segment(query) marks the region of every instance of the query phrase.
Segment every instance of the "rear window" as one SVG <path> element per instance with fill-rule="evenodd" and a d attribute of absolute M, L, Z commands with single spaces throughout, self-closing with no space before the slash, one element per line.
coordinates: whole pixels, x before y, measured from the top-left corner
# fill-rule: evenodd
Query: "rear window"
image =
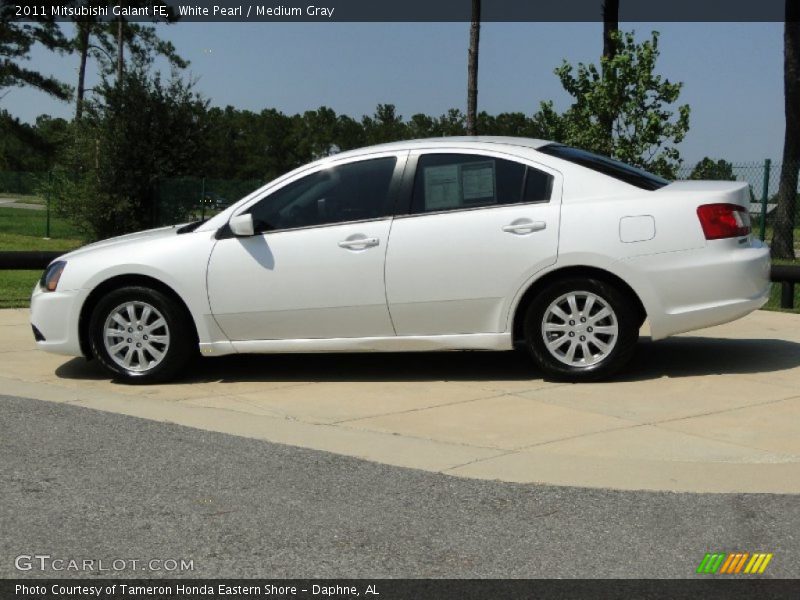
<path fill-rule="evenodd" d="M 550 144 L 537 149 L 539 152 L 571 162 L 604 174 L 639 188 L 652 191 L 657 190 L 668 185 L 669 181 L 656 175 L 613 159 L 583 150 L 559 144 Z"/>

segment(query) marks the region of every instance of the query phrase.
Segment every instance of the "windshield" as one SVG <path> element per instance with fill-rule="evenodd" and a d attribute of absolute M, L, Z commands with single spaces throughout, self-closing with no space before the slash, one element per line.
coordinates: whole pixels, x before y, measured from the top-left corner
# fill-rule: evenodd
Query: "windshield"
<path fill-rule="evenodd" d="M 588 168 L 642 189 L 653 191 L 669 185 L 669 181 L 646 171 L 610 158 L 579 149 L 560 144 L 549 144 L 538 149 L 538 151 Z"/>

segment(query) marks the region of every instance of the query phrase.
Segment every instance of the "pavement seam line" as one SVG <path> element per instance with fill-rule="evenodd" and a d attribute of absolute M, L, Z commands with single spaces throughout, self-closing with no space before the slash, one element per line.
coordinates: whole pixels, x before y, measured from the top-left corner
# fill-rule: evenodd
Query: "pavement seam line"
<path fill-rule="evenodd" d="M 546 441 L 518 447 L 508 453 L 518 452 L 546 445 L 599 434 L 608 433 L 648 426 L 658 427 L 660 423 L 667 423 L 675 421 L 687 420 L 702 416 L 709 416 L 754 407 L 758 407 L 788 400 L 800 398 L 800 394 L 790 397 L 771 400 L 756 404 L 708 412 L 688 417 L 683 417 L 668 419 L 661 421 L 650 421 L 642 423 L 635 423 L 629 426 L 620 427 L 584 433 L 555 440 Z M 698 438 L 727 444 L 743 448 L 765 452 L 771 454 L 777 454 L 773 451 L 761 448 L 718 439 L 710 437 L 706 437 L 696 434 L 686 434 Z M 684 434 L 683 431 L 664 428 L 668 431 Z M 673 461 L 662 461 L 665 462 L 675 462 Z"/>
<path fill-rule="evenodd" d="M 441 473 L 446 473 L 469 466 L 475 464 L 486 461 L 493 460 L 506 457 L 515 454 L 519 454 L 518 450 L 509 450 L 495 456 L 489 457 L 480 457 L 461 464 L 455 465 L 442 470 Z"/>
<path fill-rule="evenodd" d="M 239 410 L 229 407 L 191 406 L 203 410 L 218 410 L 256 417 L 299 423 L 313 427 L 322 427 L 334 430 L 340 429 L 358 433 L 375 434 L 385 437 L 401 438 L 451 446 L 493 451 L 503 453 L 504 449 L 493 447 L 475 445 L 410 435 L 400 435 L 390 432 L 360 428 L 341 426 L 336 423 L 311 422 L 279 414 L 277 415 L 256 414 Z M 104 409 L 100 409 L 90 406 L 83 407 L 115 414 L 128 414 Z M 54 401 L 61 403 L 79 403 L 90 399 L 79 399 L 72 401 Z M 208 430 L 201 427 L 190 425 L 185 426 L 197 429 Z M 119 399 L 130 400 L 126 397 L 117 397 Z M 149 418 L 133 415 L 139 418 Z M 180 405 L 183 401 L 178 401 Z"/>
<path fill-rule="evenodd" d="M 599 434 L 630 430 L 647 426 L 655 426 L 654 423 L 633 423 L 630 425 L 601 430 L 592 431 L 553 440 L 550 440 L 528 445 L 520 446 L 508 451 L 501 455 L 496 457 L 480 458 L 463 464 L 452 467 L 447 470 L 456 469 L 473 464 L 506 456 L 523 452 L 530 449 L 580 438 Z M 767 452 L 758 448 L 749 448 L 762 451 Z M 675 461 L 661 461 L 664 462 L 677 462 Z M 748 448 L 746 445 L 741 447 Z"/>
<path fill-rule="evenodd" d="M 346 419 L 339 421 L 333 422 L 333 424 L 345 424 L 373 418 L 403 414 L 438 408 L 451 406 L 484 400 L 486 400 L 508 396 L 514 396 L 524 400 L 534 400 L 522 396 L 518 396 L 519 392 L 501 392 L 498 390 L 486 390 L 487 392 L 492 391 L 499 392 L 494 395 L 466 400 L 461 400 L 435 405 L 379 414 L 367 417 L 361 417 L 353 419 Z M 548 390 L 563 387 L 570 384 L 559 384 L 552 386 L 542 387 L 524 391 L 524 393 L 528 393 L 547 389 Z M 443 383 L 458 383 L 454 382 L 443 381 Z"/>
<path fill-rule="evenodd" d="M 796 394 L 789 396 L 757 403 L 743 406 L 733 407 L 707 412 L 689 416 L 679 417 L 675 417 L 658 421 L 652 421 L 645 424 L 656 425 L 660 424 L 693 419 L 700 417 L 716 415 L 752 408 L 756 408 L 790 400 L 800 399 L 800 395 Z"/>
<path fill-rule="evenodd" d="M 358 427 L 354 427 L 346 425 L 332 424 L 331 427 L 337 427 L 341 429 L 353 432 L 374 433 L 393 437 L 394 438 L 402 438 L 448 445 L 474 449 L 487 450 L 495 452 L 504 453 L 508 452 L 507 449 L 491 446 L 486 446 L 448 440 L 437 439 L 423 436 L 407 434 L 400 434 L 392 432 Z"/>
<path fill-rule="evenodd" d="M 377 414 L 364 417 L 360 417 L 335 421 L 330 424 L 334 425 L 340 425 L 381 417 L 399 415 L 444 407 L 453 406 L 473 402 L 498 398 L 510 395 L 510 393 L 500 393 L 494 395 L 471 399 L 461 400 L 429 406 Z"/>

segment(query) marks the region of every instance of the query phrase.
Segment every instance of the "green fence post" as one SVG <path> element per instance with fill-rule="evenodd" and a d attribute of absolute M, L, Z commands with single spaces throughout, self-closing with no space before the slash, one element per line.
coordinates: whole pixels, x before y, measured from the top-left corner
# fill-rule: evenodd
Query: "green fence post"
<path fill-rule="evenodd" d="M 50 238 L 50 228 L 51 199 L 52 177 L 52 171 L 48 171 L 47 186 L 45 193 L 46 207 L 46 225 L 45 238 L 48 239 Z"/>
<path fill-rule="evenodd" d="M 205 177 L 203 177 L 201 181 L 201 220 L 205 220 Z"/>
<path fill-rule="evenodd" d="M 768 157 L 764 163 L 763 192 L 762 196 L 761 211 L 760 234 L 760 239 L 764 242 L 766 234 L 766 227 L 767 207 L 769 188 L 771 161 Z"/>

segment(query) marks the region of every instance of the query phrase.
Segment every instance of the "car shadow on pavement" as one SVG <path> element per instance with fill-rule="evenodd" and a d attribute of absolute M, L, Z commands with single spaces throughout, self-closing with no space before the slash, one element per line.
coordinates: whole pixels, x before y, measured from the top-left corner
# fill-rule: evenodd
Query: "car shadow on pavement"
<path fill-rule="evenodd" d="M 541 378 L 541 374 L 524 352 L 473 352 L 250 355 L 240 355 L 199 359 L 177 383 L 276 381 L 351 381 L 453 381 L 516 380 L 521 381 Z M 641 338 L 632 362 L 614 379 L 618 381 L 637 381 L 669 377 L 682 377 L 717 374 L 765 373 L 792 369 L 800 366 L 800 343 L 771 339 L 726 339 L 682 336 L 653 343 L 648 336 Z M 107 376 L 96 362 L 77 358 L 60 365 L 55 373 L 60 379 L 107 380 Z"/>
<path fill-rule="evenodd" d="M 671 378 L 707 375 L 768 373 L 782 371 L 800 367 L 800 343 L 775 339 L 738 339 L 685 336 L 680 336 L 654 342 L 648 337 L 641 337 L 635 355 L 627 369 L 616 378 L 622 381 L 647 380 L 666 376 Z"/>

